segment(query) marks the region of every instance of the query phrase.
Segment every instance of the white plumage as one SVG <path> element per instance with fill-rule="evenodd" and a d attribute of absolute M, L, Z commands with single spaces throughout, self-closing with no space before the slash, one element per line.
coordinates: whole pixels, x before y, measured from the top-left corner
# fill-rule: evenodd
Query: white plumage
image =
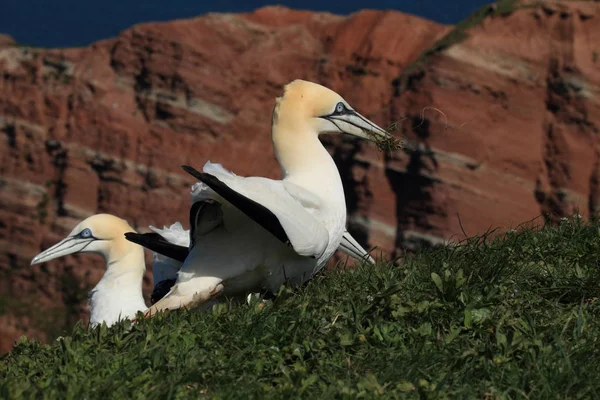
<path fill-rule="evenodd" d="M 190 167 L 183 167 L 200 181 L 193 189 L 193 203 L 190 218 L 192 226 L 190 250 L 178 274 L 176 283 L 164 298 L 149 309 L 149 313 L 202 303 L 220 294 L 238 296 L 261 290 L 276 290 L 283 283 L 301 284 L 321 269 L 339 247 L 351 255 L 360 255 L 362 248 L 356 248 L 357 242 L 345 231 L 346 213 L 344 193 L 340 176 L 335 163 L 318 138 L 319 133 L 342 132 L 369 139 L 377 137 L 389 138 L 389 134 L 356 112 L 335 92 L 316 84 L 303 81 L 295 81 L 287 86 L 283 97 L 278 100 L 273 114 L 272 135 L 276 156 L 282 168 L 283 180 L 238 176 L 218 164 L 207 162 L 201 173 Z M 135 235 L 128 235 L 128 239 L 152 247 Z"/>
<path fill-rule="evenodd" d="M 178 271 L 181 267 L 182 263 L 178 261 L 156 252 L 152 252 L 152 265 L 153 279 L 155 284 L 167 280 L 176 280 Z M 160 229 L 153 226 L 148 226 L 152 231 L 158 234 L 171 243 L 188 248 L 189 246 L 189 230 L 184 229 L 180 222 L 176 222 L 169 227 L 164 227 Z"/>
<path fill-rule="evenodd" d="M 106 214 L 98 214 L 84 220 L 63 240 L 35 257 L 32 264 L 79 252 L 91 252 L 101 254 L 106 261 L 106 273 L 90 294 L 91 324 L 96 325 L 103 322 L 110 326 L 120 319 L 133 317 L 137 312 L 147 310 L 142 295 L 142 281 L 145 268 L 143 249 L 130 241 L 161 249 L 154 252 L 152 263 L 155 284 L 176 282 L 165 297 L 150 308 L 147 312 L 203 303 L 222 293 L 231 296 L 245 296 L 250 293 L 265 290 L 276 291 L 282 283 L 302 284 L 323 267 L 337 249 L 353 257 L 373 263 L 372 259 L 345 229 L 346 209 L 342 182 L 332 158 L 317 138 L 320 133 L 345 133 L 368 139 L 390 137 L 388 133 L 357 113 L 336 93 L 319 85 L 303 81 L 295 81 L 287 86 L 283 98 L 278 99 L 273 115 L 272 137 L 276 155 L 282 169 L 283 180 L 238 176 L 219 165 L 207 161 L 201 174 L 189 167 L 185 169 L 202 181 L 192 186 L 191 231 L 185 230 L 179 222 L 162 229 L 151 226 L 156 236 L 138 235 L 125 220 Z"/>
<path fill-rule="evenodd" d="M 126 221 L 109 214 L 97 214 L 85 219 L 76 226 L 67 237 L 58 243 L 34 257 L 31 264 L 37 264 L 70 254 L 79 253 L 95 253 L 101 255 L 106 263 L 106 270 L 102 278 L 89 294 L 90 316 L 90 325 L 95 326 L 104 322 L 109 326 L 121 319 L 132 318 L 139 312 L 147 310 L 142 291 L 142 284 L 145 267 L 144 253 L 143 248 L 126 240 L 124 234 L 130 232 L 135 232 Z"/>

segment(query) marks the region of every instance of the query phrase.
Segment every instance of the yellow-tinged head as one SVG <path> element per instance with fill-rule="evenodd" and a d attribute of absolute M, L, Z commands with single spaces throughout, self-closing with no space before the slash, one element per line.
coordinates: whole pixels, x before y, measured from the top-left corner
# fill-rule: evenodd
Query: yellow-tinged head
<path fill-rule="evenodd" d="M 37 264 L 70 254 L 91 252 L 101 254 L 106 260 L 117 259 L 124 256 L 133 249 L 140 247 L 125 240 L 124 234 L 128 232 L 136 232 L 125 220 L 109 214 L 96 214 L 84 220 L 77 225 L 65 239 L 34 257 L 31 264 Z"/>
<path fill-rule="evenodd" d="M 300 132 L 312 131 L 317 134 L 328 133 L 344 133 L 377 142 L 393 139 L 389 133 L 364 117 L 357 112 L 337 93 L 319 84 L 302 80 L 295 80 L 285 86 L 283 96 L 277 99 L 273 114 L 273 134 Z"/>

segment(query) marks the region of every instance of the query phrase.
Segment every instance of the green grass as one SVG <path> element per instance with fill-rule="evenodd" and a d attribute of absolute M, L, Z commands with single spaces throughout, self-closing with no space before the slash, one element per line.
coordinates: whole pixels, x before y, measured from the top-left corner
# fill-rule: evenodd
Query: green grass
<path fill-rule="evenodd" d="M 263 307 L 257 302 L 235 306 L 224 304 L 209 312 L 173 312 L 140 322 L 127 332 L 125 325 L 89 331 L 77 326 L 71 336 L 47 345 L 22 340 L 0 363 L 0 398 L 201 398 L 379 398 L 536 398 L 600 398 L 600 300 L 600 222 L 571 219 L 554 228 L 532 229 L 524 228 L 491 239 L 491 235 L 470 239 L 458 245 L 426 250 L 405 259 L 398 267 L 390 264 L 332 272 L 319 277 L 298 291 L 283 289 L 278 297 Z"/>

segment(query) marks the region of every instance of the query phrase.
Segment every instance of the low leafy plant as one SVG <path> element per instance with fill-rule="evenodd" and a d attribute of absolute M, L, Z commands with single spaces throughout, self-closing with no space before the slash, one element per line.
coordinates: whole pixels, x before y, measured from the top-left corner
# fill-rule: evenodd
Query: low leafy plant
<path fill-rule="evenodd" d="M 47 346 L 23 339 L 0 363 L 0 397 L 5 398 L 318 398 L 537 398 L 599 398 L 600 390 L 597 367 L 600 363 L 600 222 L 569 218 L 556 227 L 518 229 L 493 238 L 485 236 L 407 256 L 400 265 L 383 262 L 376 267 L 365 266 L 322 274 L 300 290 L 282 289 L 275 300 L 238 305 L 224 303 L 207 312 L 175 311 L 130 325 L 126 321 L 108 330 L 105 326 L 91 331 L 78 324 L 71 334 Z"/>

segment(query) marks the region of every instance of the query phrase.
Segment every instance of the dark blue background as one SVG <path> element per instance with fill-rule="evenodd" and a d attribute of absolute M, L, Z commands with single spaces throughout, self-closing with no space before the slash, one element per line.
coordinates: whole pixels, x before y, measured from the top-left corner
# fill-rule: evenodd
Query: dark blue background
<path fill-rule="evenodd" d="M 332 12 L 338 14 L 347 14 L 364 8 L 379 9 L 394 9 L 417 15 L 443 23 L 451 24 L 459 21 L 481 6 L 492 1 L 478 0 L 378 0 L 365 1 L 291 0 L 278 2 L 258 0 L 109 0 L 102 1 L 75 0 L 0 0 L 0 32 L 10 35 L 21 44 L 44 47 L 64 47 L 86 45 L 94 41 L 116 36 L 120 31 L 140 22 L 159 21 L 191 17 L 208 12 L 237 12 L 250 11 L 267 4 L 280 4 L 293 8 Z"/>

